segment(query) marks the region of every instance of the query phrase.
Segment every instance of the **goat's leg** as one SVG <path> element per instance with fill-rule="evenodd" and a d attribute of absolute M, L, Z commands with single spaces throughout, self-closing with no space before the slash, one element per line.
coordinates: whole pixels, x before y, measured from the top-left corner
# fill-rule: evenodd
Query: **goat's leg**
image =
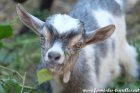
<path fill-rule="evenodd" d="M 137 78 L 139 73 L 138 72 L 139 67 L 137 63 L 136 56 L 137 58 L 137 53 L 135 48 L 133 46 L 129 45 L 126 39 L 126 29 L 125 16 L 121 16 L 123 17 L 116 18 L 115 23 L 116 21 L 116 34 L 114 36 L 116 35 L 115 39 L 116 43 L 114 44 L 116 44 L 116 48 L 118 53 L 117 53 L 119 56 L 120 63 L 124 68 L 124 69 L 127 73 L 129 75 L 132 77 Z"/>
<path fill-rule="evenodd" d="M 120 60 L 121 64 L 125 67 L 124 68 L 128 75 L 129 75 L 135 78 L 138 78 L 140 73 L 138 72 L 139 68 L 139 65 L 138 67 L 136 56 L 137 58 L 137 53 L 135 48 L 133 46 L 129 45 L 127 41 L 126 40 L 123 44 L 125 45 L 121 45 L 121 48 L 119 49 L 121 49 L 119 54 L 120 56 Z"/>

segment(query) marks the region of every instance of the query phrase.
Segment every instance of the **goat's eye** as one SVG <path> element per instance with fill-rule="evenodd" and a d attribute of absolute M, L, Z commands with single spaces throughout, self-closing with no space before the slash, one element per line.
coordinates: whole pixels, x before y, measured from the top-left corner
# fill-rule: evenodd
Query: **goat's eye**
<path fill-rule="evenodd" d="M 85 45 L 81 42 L 77 42 L 79 43 L 75 44 L 75 48 L 81 48 Z"/>

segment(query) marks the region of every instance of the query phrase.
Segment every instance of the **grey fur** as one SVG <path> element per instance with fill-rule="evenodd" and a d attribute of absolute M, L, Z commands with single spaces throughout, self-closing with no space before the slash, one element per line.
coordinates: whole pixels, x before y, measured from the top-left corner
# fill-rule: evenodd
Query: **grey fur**
<path fill-rule="evenodd" d="M 118 4 L 113 0 L 79 0 L 78 2 L 70 13 L 70 17 L 71 16 L 80 20 L 84 23 L 85 30 L 88 31 L 92 31 L 98 28 L 98 24 L 96 23 L 96 19 L 92 16 L 91 11 L 94 10 L 96 11 L 98 9 L 106 10 L 115 16 L 119 16 L 122 15 L 124 10 L 121 10 L 120 5 Z"/>
<path fill-rule="evenodd" d="M 96 52 L 95 59 L 95 68 L 97 77 L 99 78 L 99 69 L 100 63 L 100 59 L 97 53 Z"/>
<path fill-rule="evenodd" d="M 101 57 L 104 58 L 106 57 L 108 49 L 108 43 L 107 45 L 108 41 L 104 41 L 102 42 L 96 43 L 94 47 L 96 50 L 95 51 L 96 55 Z M 110 47 L 109 46 L 109 48 L 110 48 Z"/>

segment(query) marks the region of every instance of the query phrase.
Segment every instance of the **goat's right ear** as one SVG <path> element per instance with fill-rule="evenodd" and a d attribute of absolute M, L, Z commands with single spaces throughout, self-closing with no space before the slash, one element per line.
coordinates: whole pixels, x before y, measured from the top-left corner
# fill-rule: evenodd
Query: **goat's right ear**
<path fill-rule="evenodd" d="M 102 41 L 106 39 L 112 35 L 115 30 L 115 25 L 111 24 L 111 25 L 106 26 L 98 29 L 94 31 L 88 32 L 86 32 L 86 36 L 85 40 L 86 44 L 90 44 Z"/>
<path fill-rule="evenodd" d="M 17 13 L 20 19 L 25 25 L 31 29 L 38 35 L 40 34 L 40 30 L 43 25 L 45 22 L 44 22 L 30 14 L 19 4 L 18 3 L 16 7 L 17 9 Z"/>

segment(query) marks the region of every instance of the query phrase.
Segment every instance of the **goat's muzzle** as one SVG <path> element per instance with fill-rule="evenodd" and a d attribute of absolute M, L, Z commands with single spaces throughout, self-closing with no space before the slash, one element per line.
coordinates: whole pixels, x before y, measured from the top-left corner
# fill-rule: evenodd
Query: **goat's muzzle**
<path fill-rule="evenodd" d="M 47 68 L 52 75 L 60 74 L 61 71 L 64 64 L 60 64 L 52 62 L 48 62 L 47 64 Z"/>

